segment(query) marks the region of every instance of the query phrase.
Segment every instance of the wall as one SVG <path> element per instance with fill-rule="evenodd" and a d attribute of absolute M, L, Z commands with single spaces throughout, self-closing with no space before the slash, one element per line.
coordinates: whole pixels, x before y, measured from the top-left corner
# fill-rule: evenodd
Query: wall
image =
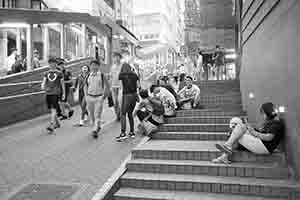
<path fill-rule="evenodd" d="M 300 50 L 300 42 L 299 38 L 300 28 L 300 0 L 254 0 L 252 4 L 249 0 L 243 9 L 243 46 L 242 65 L 240 77 L 241 83 L 240 82 L 244 107 L 248 111 L 250 121 L 254 122 L 258 120 L 258 109 L 260 104 L 267 101 L 271 101 L 277 105 L 282 105 L 286 106 L 286 112 L 284 116 L 286 120 L 287 131 L 285 139 L 285 146 L 289 163 L 295 171 L 298 178 L 300 177 L 300 161 L 299 157 L 300 151 L 300 102 L 299 104 L 300 90 L 299 86 L 300 80 L 300 58 L 299 54 Z M 255 98 L 251 100 L 248 98 L 249 92 L 254 92 Z M 248 10 L 249 4 L 251 6 Z"/>

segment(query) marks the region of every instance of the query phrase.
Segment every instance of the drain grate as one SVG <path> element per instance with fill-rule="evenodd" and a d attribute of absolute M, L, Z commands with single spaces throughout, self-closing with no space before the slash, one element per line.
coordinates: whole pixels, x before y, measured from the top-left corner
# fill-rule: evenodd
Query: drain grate
<path fill-rule="evenodd" d="M 23 188 L 10 198 L 8 199 L 11 200 L 71 200 L 71 196 L 80 188 L 77 186 L 68 185 L 48 184 L 29 184 Z"/>

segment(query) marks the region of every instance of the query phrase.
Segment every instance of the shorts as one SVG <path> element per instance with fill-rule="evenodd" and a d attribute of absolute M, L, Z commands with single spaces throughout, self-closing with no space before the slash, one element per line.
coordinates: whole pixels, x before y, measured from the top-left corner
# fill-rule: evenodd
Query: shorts
<path fill-rule="evenodd" d="M 240 145 L 241 145 L 247 149 L 251 152 L 257 154 L 270 154 L 270 153 L 263 143 L 260 138 L 255 137 L 249 133 L 247 131 L 238 141 Z"/>
<path fill-rule="evenodd" d="M 46 95 L 46 101 L 48 109 L 54 109 L 58 110 L 60 109 L 59 104 L 59 95 Z"/>

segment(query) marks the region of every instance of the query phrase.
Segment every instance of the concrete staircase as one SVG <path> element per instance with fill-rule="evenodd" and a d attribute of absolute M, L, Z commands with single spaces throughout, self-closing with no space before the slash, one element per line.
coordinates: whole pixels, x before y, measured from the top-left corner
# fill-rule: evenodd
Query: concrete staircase
<path fill-rule="evenodd" d="M 218 104 L 219 108 L 212 108 L 200 110 L 179 111 L 176 117 L 167 119 L 165 124 L 160 127 L 158 132 L 146 143 L 133 149 L 132 154 L 132 159 L 127 164 L 127 171 L 120 179 L 121 188 L 114 194 L 114 200 L 229 200 L 300 200 L 300 184 L 291 179 L 289 171 L 286 165 L 285 157 L 283 153 L 278 151 L 268 156 L 257 155 L 244 151 L 235 152 L 232 158 L 233 164 L 214 164 L 209 161 L 221 154 L 215 147 L 215 143 L 226 140 L 228 136 L 227 132 L 229 120 L 234 116 L 245 116 L 245 112 L 240 108 L 228 108 L 226 104 L 231 101 L 232 104 L 241 103 L 237 83 L 236 81 L 209 81 L 205 83 L 199 82 L 201 89 L 206 92 L 202 102 L 203 106 Z M 223 88 L 227 93 L 221 94 Z"/>

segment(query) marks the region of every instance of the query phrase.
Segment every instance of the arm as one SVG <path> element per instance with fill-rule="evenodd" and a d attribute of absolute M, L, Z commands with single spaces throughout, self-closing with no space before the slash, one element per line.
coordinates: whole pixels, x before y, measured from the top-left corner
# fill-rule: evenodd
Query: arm
<path fill-rule="evenodd" d="M 110 89 L 110 85 L 108 80 L 106 76 L 103 76 L 104 86 L 105 86 L 104 91 L 104 98 L 105 98 L 109 95 Z"/>
<path fill-rule="evenodd" d="M 253 129 L 248 129 L 251 134 L 256 137 L 262 140 L 263 141 L 270 141 L 274 138 L 274 134 L 270 133 L 262 133 L 258 132 Z"/>
<path fill-rule="evenodd" d="M 64 78 L 61 78 L 60 83 L 61 83 L 62 91 L 62 100 L 66 99 L 65 98 L 65 91 L 66 91 L 65 87 L 65 83 L 63 79 Z"/>
<path fill-rule="evenodd" d="M 45 90 L 46 78 L 47 77 L 44 77 L 41 85 L 41 89 L 44 90 Z"/>

